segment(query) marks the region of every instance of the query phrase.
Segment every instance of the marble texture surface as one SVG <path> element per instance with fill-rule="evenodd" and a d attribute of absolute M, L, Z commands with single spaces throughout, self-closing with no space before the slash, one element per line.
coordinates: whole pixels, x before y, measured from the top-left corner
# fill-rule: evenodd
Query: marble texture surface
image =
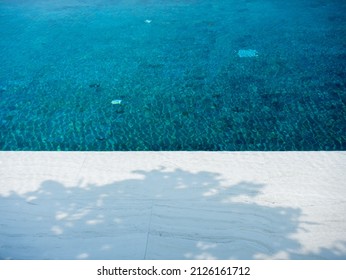
<path fill-rule="evenodd" d="M 346 152 L 338 152 L 177 152 L 0 152 L 0 259 L 253 259 L 346 259 Z"/>

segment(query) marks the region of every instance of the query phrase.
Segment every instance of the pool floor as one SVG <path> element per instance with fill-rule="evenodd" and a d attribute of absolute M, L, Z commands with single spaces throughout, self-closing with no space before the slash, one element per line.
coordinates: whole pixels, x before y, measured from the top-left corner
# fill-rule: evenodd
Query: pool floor
<path fill-rule="evenodd" d="M 295 0 L 284 3 L 275 0 L 163 1 L 90 1 L 45 1 L 41 0 L 21 1 L 1 0 L 0 7 L 0 150 L 87 151 L 182 151 L 257 151 L 346 150 L 346 82 L 345 78 L 346 56 L 346 1 Z"/>

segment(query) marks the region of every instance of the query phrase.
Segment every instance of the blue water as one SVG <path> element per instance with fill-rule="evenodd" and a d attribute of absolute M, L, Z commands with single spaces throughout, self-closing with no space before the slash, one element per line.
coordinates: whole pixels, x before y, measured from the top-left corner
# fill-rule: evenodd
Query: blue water
<path fill-rule="evenodd" d="M 0 0 L 0 150 L 74 150 L 78 151 L 159 150 L 253 151 L 312 150 L 346 150 L 346 1 L 294 0 L 290 1 L 276 0 L 131 0 L 127 1 L 95 0 Z M 254 50 L 257 56 L 239 57 L 240 50 Z M 121 104 L 111 104 L 115 100 L 121 100 Z"/>

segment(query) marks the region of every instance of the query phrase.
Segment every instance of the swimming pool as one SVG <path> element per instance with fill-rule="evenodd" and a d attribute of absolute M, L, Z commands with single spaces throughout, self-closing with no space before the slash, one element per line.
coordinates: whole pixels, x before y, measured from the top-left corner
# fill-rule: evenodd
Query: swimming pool
<path fill-rule="evenodd" d="M 48 0 L 14 1 L 0 0 L 0 150 L 87 151 L 156 151 L 160 150 L 247 151 L 346 150 L 346 82 L 345 78 L 346 56 L 346 5 L 344 1 L 293 0 L 288 3 L 276 0 L 253 1 L 220 0 L 216 1 L 196 0 L 148 0 L 116 1 L 68 0 L 60 1 Z"/>

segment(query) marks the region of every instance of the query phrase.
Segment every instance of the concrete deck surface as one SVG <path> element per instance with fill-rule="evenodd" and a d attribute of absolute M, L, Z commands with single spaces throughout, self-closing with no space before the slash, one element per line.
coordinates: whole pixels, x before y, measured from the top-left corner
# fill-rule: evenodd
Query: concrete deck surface
<path fill-rule="evenodd" d="M 0 152 L 0 259 L 316 259 L 346 259 L 346 152 L 127 152 Z"/>

